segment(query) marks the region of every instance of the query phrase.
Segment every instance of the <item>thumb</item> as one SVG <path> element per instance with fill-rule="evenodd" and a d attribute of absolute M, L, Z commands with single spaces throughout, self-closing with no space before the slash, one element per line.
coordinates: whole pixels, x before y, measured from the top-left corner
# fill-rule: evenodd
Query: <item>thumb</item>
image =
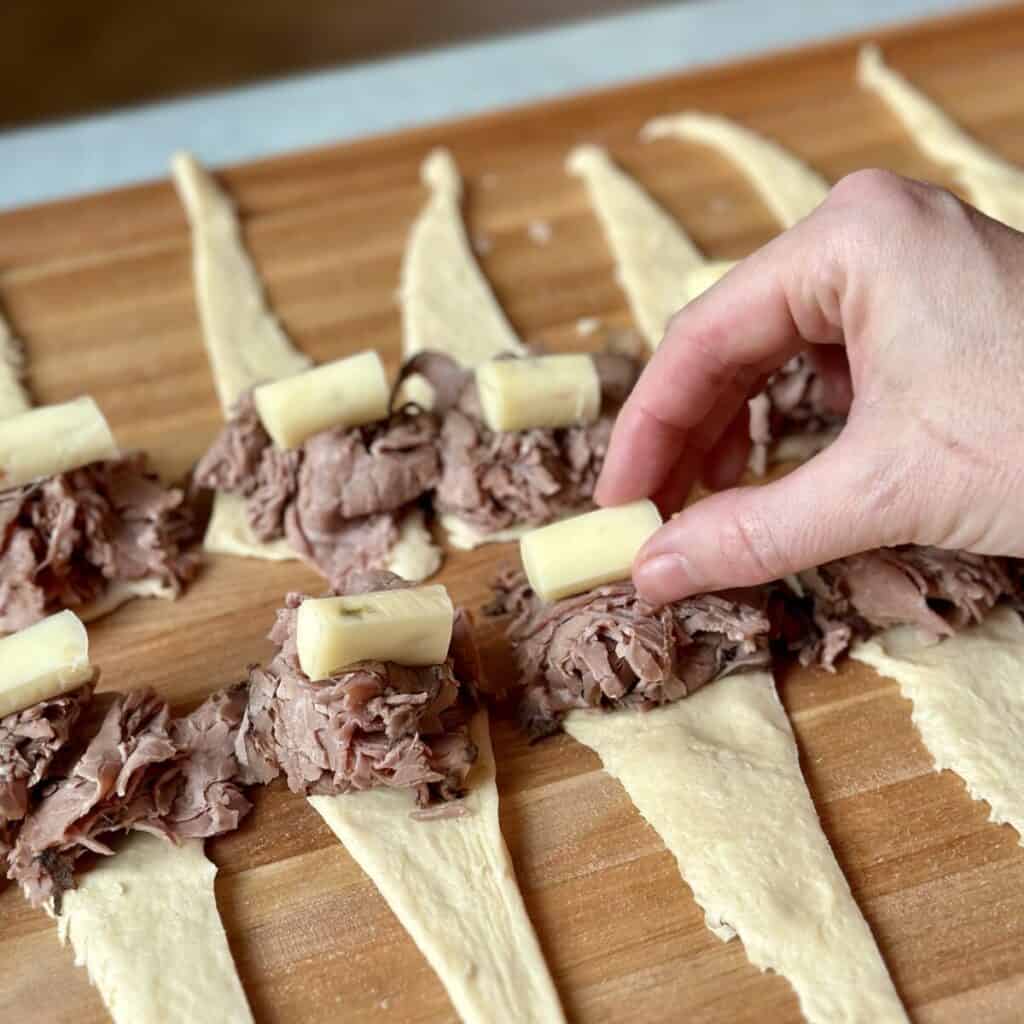
<path fill-rule="evenodd" d="M 844 432 L 828 449 L 780 480 L 761 486 L 736 488 L 714 494 L 684 509 L 649 539 L 633 563 L 633 579 L 642 597 L 658 605 L 698 593 L 760 584 L 864 550 L 905 541 L 903 533 L 908 524 L 900 521 L 899 510 L 892 507 L 893 489 L 885 482 L 894 476 L 878 467 L 880 460 Z"/>

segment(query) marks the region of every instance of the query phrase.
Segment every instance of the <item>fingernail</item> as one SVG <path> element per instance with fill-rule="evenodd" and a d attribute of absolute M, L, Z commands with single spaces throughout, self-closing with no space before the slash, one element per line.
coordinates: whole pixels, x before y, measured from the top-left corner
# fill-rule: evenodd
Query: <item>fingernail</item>
<path fill-rule="evenodd" d="M 633 572 L 634 583 L 643 598 L 655 605 L 662 605 L 678 599 L 692 592 L 689 568 L 685 559 L 677 554 L 663 554 L 653 556 L 641 562 Z"/>

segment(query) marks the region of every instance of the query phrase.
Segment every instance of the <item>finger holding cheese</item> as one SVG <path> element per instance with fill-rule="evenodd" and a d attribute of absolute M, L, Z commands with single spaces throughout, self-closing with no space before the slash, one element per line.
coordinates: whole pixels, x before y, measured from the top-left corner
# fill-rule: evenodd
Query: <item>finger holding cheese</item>
<path fill-rule="evenodd" d="M 521 557 L 530 585 L 543 601 L 553 601 L 581 593 L 604 584 L 629 579 L 632 562 L 644 543 L 663 523 L 654 503 L 645 499 L 625 505 L 602 509 L 534 530 L 523 537 L 520 543 Z"/>
<path fill-rule="evenodd" d="M 310 436 L 335 426 L 354 427 L 382 419 L 388 415 L 390 395 L 386 374 L 378 353 L 371 350 L 254 388 L 253 395 L 256 407 L 263 425 L 279 449 L 297 448 Z"/>
<path fill-rule="evenodd" d="M 119 452 L 108 423 L 92 397 L 83 397 L 63 404 L 40 407 L 0 421 L 0 490 L 25 484 L 37 479 L 76 469 L 94 462 L 118 458 Z"/>
<path fill-rule="evenodd" d="M 493 431 L 511 431 L 542 427 L 558 427 L 594 422 L 600 413 L 601 399 L 600 381 L 592 358 L 585 354 L 564 354 L 531 358 L 495 360 L 481 365 L 476 369 L 476 382 L 484 419 Z"/>
<path fill-rule="evenodd" d="M 92 678 L 93 672 L 89 659 L 88 635 L 85 626 L 73 612 L 65 610 L 0 640 L 0 718 L 77 688 Z"/>
<path fill-rule="evenodd" d="M 300 667 L 312 681 L 322 680 L 355 663 L 367 660 L 389 661 L 408 666 L 438 665 L 445 661 L 450 646 L 454 619 L 454 609 L 446 588 L 440 585 L 317 599 L 306 599 L 298 609 L 296 639 Z"/>

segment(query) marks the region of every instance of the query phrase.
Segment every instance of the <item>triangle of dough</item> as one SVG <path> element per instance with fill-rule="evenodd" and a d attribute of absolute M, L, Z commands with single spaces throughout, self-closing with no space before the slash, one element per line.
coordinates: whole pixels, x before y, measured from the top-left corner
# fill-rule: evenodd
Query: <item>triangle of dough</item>
<path fill-rule="evenodd" d="M 1024 626 L 1018 613 L 1006 606 L 991 611 L 984 621 L 937 643 L 923 643 L 913 629 L 897 628 L 856 646 L 850 655 L 897 682 L 904 697 L 912 702 L 912 719 L 938 770 L 949 769 L 964 781 L 972 798 L 989 803 L 992 822 L 1012 824 L 1024 844 L 1024 799 L 1019 782 L 1024 776 L 1024 700 L 1020 694 L 1024 672 Z"/>
<path fill-rule="evenodd" d="M 205 342 L 223 414 L 227 417 L 240 395 L 260 382 L 292 375 L 313 366 L 310 358 L 296 350 L 268 306 L 262 284 L 245 247 L 234 206 L 207 171 L 188 153 L 176 154 L 171 168 L 192 229 L 195 288 Z M 217 492 L 204 540 L 205 551 L 276 561 L 294 560 L 298 557 L 284 538 L 267 543 L 255 537 L 246 518 L 244 501 L 239 496 Z M 443 557 L 426 530 L 421 513 L 415 509 L 402 521 L 400 540 L 392 552 L 389 567 L 414 583 L 426 578 L 438 570 Z"/>
<path fill-rule="evenodd" d="M 188 840 L 178 845 L 145 833 L 131 833 L 113 857 L 102 858 L 79 880 L 77 888 L 66 893 L 58 926 L 61 943 L 71 942 L 77 965 L 86 967 L 115 1024 L 193 1024 L 198 1021 L 216 1021 L 220 1024 L 252 1024 L 253 1020 L 217 910 L 214 886 L 216 867 L 205 857 L 202 840 Z"/>
<path fill-rule="evenodd" d="M 907 1017 L 868 926 L 833 855 L 801 772 L 795 739 L 769 672 L 746 672 L 714 682 L 691 697 L 652 711 L 573 712 L 565 719 L 565 731 L 597 753 L 607 771 L 620 781 L 640 812 L 662 838 L 705 914 L 708 927 L 725 941 L 739 934 L 751 963 L 763 970 L 772 970 L 787 978 L 798 996 L 803 1014 L 813 1024 L 832 1024 L 836 1021 L 905 1022 Z"/>
<path fill-rule="evenodd" d="M 654 118 L 643 128 L 642 137 L 646 139 L 673 137 L 709 145 L 719 149 L 738 165 L 758 191 L 783 227 L 789 228 L 812 212 L 827 196 L 830 184 L 801 160 L 778 144 L 725 117 L 697 112 L 686 112 Z"/>
<path fill-rule="evenodd" d="M 878 47 L 868 44 L 860 50 L 857 73 L 859 84 L 877 94 L 899 119 L 922 152 L 939 165 L 951 168 L 956 179 L 964 188 L 971 202 L 985 214 L 1018 230 L 1024 230 L 1024 171 L 981 144 L 962 129 L 935 103 L 912 85 L 900 74 L 887 66 Z"/>
<path fill-rule="evenodd" d="M 420 171 L 423 181 L 430 191 L 428 202 L 412 226 L 403 259 L 400 294 L 403 318 L 403 344 L 406 359 L 426 349 L 445 353 L 467 368 L 506 353 L 521 353 L 526 350 L 506 317 L 472 252 L 460 211 L 462 184 L 454 159 L 446 149 L 436 149 L 427 157 Z"/>
<path fill-rule="evenodd" d="M 668 320 L 689 300 L 687 275 L 705 264 L 704 257 L 679 224 L 629 175 L 616 166 L 602 148 L 585 144 L 573 150 L 567 160 L 567 171 L 583 179 L 615 257 L 619 282 L 625 291 L 636 322 L 652 350 L 661 342 Z"/>
<path fill-rule="evenodd" d="M 263 286 L 245 247 L 234 206 L 210 175 L 189 153 L 178 153 L 172 160 L 173 177 L 190 223 L 192 234 L 194 282 L 203 335 L 213 372 L 215 386 L 225 418 L 242 393 L 260 382 L 295 374 L 312 366 L 311 359 L 296 350 L 266 303 Z"/>
<path fill-rule="evenodd" d="M 520 893 L 499 823 L 495 765 L 486 712 L 481 710 L 470 725 L 479 753 L 462 803 L 468 815 L 419 821 L 410 816 L 415 807 L 409 791 L 380 789 L 334 796 L 309 797 L 313 806 L 379 890 L 444 985 L 461 1020 L 470 1024 L 493 1024 L 499 1020 L 528 1024 L 560 1024 L 565 1017 Z"/>

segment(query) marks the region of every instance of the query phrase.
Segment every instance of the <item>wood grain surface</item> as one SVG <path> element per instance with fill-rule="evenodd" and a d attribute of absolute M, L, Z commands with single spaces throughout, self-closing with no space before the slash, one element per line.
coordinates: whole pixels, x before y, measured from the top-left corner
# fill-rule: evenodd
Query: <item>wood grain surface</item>
<path fill-rule="evenodd" d="M 466 213 L 471 233 L 492 242 L 482 264 L 522 337 L 565 349 L 601 343 L 601 334 L 581 342 L 574 324 L 587 315 L 620 328 L 630 323 L 606 247 L 580 183 L 562 173 L 565 150 L 583 140 L 602 143 L 681 220 L 711 257 L 740 257 L 775 233 L 772 218 L 735 169 L 708 150 L 675 142 L 640 144 L 636 133 L 647 117 L 692 107 L 731 115 L 787 144 L 830 178 L 873 165 L 943 182 L 942 172 L 919 155 L 880 104 L 853 85 L 854 42 L 845 42 L 438 127 L 288 156 L 230 170 L 222 176 L 244 214 L 247 238 L 279 314 L 299 346 L 319 361 L 377 345 L 393 370 L 399 359 L 400 325 L 395 293 L 405 232 L 424 199 L 416 170 L 430 146 L 451 146 L 468 178 Z M 934 773 L 894 684 L 850 663 L 837 675 L 783 668 L 778 681 L 796 730 L 807 779 L 826 831 L 915 1021 L 1012 1021 L 1024 1017 L 1024 852 L 1011 828 L 994 826 L 955 775 Z M 752 969 L 739 942 L 721 944 L 709 931 L 669 855 L 592 753 L 562 736 L 530 748 L 510 722 L 495 723 L 503 826 L 531 915 L 569 1015 L 573 1021 L 799 1021 L 798 1006 L 785 980 Z M 14 212 L 0 217 L 0 301 L 29 348 L 32 388 L 44 403 L 91 391 L 105 409 L 122 444 L 146 447 L 168 475 L 183 473 L 213 437 L 220 420 L 194 309 L 187 224 L 167 181 L 130 190 Z M 259 1022 L 453 1021 L 443 989 L 374 889 L 304 801 L 275 784 L 257 795 L 255 811 L 238 833 L 208 844 L 219 867 L 218 899 L 247 992 Z M 90 630 L 105 689 L 149 685 L 183 705 L 241 677 L 247 663 L 266 658 L 273 611 L 289 588 L 322 589 L 304 567 L 216 558 L 179 603 L 137 602 Z M 1024 165 L 1024 10 L 1017 6 L 881 35 L 888 57 L 984 140 Z M 102 1003 L 57 941 L 55 926 L 9 886 L 0 893 L 0 1019 L 87 1024 L 105 1020 Z M 497 566 L 515 556 L 511 547 L 452 555 L 441 577 L 460 604 L 478 607 Z M 483 633 L 493 673 L 508 673 L 502 638 L 491 626 Z M 527 226 L 534 219 L 551 224 L 549 244 L 532 242 Z"/>

